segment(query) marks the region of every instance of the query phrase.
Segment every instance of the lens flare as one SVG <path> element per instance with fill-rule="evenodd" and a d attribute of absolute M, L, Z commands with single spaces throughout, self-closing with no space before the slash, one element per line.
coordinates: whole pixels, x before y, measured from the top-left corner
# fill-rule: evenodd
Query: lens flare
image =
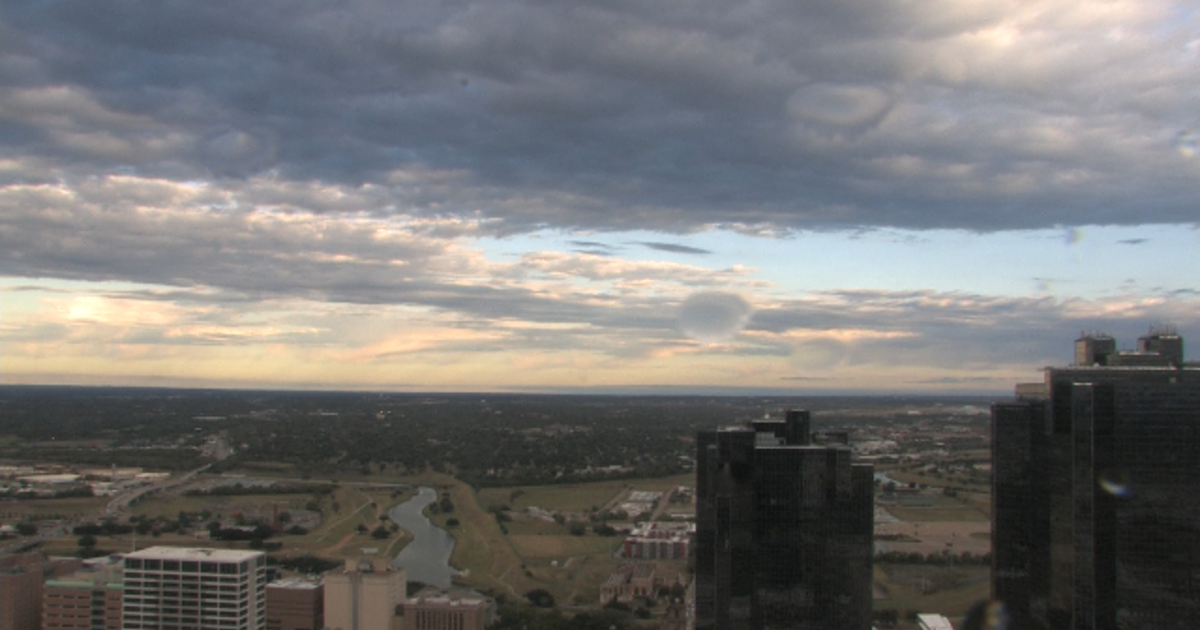
<path fill-rule="evenodd" d="M 1101 472 L 1097 478 L 1097 482 L 1101 489 L 1113 496 L 1123 498 L 1129 496 L 1131 490 L 1128 475 L 1124 470 L 1107 470 Z"/>

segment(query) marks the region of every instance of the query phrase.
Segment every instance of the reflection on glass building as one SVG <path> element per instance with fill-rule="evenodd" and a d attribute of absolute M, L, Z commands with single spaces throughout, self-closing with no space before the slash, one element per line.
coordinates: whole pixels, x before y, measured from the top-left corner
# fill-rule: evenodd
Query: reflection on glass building
<path fill-rule="evenodd" d="M 873 467 L 851 462 L 851 450 L 843 444 L 814 444 L 807 411 L 789 411 L 784 421 L 760 421 L 748 426 L 699 433 L 697 441 L 696 629 L 701 630 L 817 629 L 868 630 L 871 622 L 873 534 Z"/>
<path fill-rule="evenodd" d="M 1077 340 L 1075 366 L 1046 369 L 1044 383 L 1017 386 L 1017 401 L 995 405 L 992 412 L 993 484 L 993 596 L 1007 604 L 1016 628 L 1088 630 L 1194 628 L 1200 616 L 1200 503 L 1195 494 L 1200 488 L 1200 363 L 1183 361 L 1183 339 L 1171 329 L 1156 329 L 1139 340 L 1137 351 L 1118 352 L 1112 337 L 1088 334 Z"/>

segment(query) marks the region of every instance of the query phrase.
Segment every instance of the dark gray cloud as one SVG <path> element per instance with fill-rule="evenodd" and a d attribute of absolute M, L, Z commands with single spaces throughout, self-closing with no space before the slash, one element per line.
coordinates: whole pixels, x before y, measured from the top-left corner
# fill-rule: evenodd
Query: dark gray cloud
<path fill-rule="evenodd" d="M 256 175 L 346 188 L 383 187 L 389 194 L 365 212 L 492 217 L 508 232 L 544 227 L 657 230 L 681 233 L 712 226 L 963 228 L 982 231 L 1070 225 L 1196 222 L 1200 176 L 1188 129 L 1196 125 L 1190 85 L 1200 84 L 1200 62 L 1187 52 L 1200 27 L 1157 3 L 1132 3 L 1108 22 L 1072 1 L 1037 16 L 1018 4 L 966 5 L 956 2 L 790 2 L 588 3 L 348 0 L 344 2 L 182 2 L 13 0 L 1 16 L 0 158 L 46 164 L 50 170 L 30 171 L 19 180 L 121 173 L 230 186 Z M 312 210 L 347 213 L 336 205 Z"/>
<path fill-rule="evenodd" d="M 943 378 L 919 379 L 907 381 L 907 383 L 925 385 L 945 385 L 968 384 L 988 384 L 994 382 L 994 379 L 989 377 L 941 377 Z"/>
<path fill-rule="evenodd" d="M 671 243 L 655 242 L 640 242 L 639 244 L 645 247 L 658 251 L 683 254 L 696 255 L 711 255 L 713 252 L 709 250 Z"/>
<path fill-rule="evenodd" d="M 1149 239 L 1143 238 L 1134 238 L 1128 239 L 1119 240 L 1118 243 L 1124 245 L 1141 245 L 1145 243 L 1149 242 Z"/>
<path fill-rule="evenodd" d="M 573 251 L 598 256 L 614 256 L 620 249 L 611 245 L 594 241 L 583 241 L 575 240 L 568 243 L 573 247 Z"/>

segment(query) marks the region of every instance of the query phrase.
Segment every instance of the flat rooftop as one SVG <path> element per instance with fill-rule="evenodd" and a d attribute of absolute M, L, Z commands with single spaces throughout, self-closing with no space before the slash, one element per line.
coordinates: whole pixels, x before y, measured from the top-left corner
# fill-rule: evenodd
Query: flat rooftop
<path fill-rule="evenodd" d="M 298 590 L 311 590 L 319 588 L 323 585 L 321 582 L 301 577 L 291 577 L 274 581 L 267 584 L 267 588 Z"/>
<path fill-rule="evenodd" d="M 207 548 L 195 548 L 157 546 L 126 554 L 125 558 L 144 559 L 197 560 L 228 561 L 241 561 L 263 556 L 262 552 Z"/>

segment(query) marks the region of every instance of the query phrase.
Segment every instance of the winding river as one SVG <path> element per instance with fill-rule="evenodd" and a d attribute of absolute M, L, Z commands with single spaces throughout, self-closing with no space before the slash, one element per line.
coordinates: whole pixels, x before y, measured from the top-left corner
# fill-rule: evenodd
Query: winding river
<path fill-rule="evenodd" d="M 437 500 L 437 491 L 428 487 L 420 487 L 417 496 L 389 511 L 389 517 L 403 529 L 413 534 L 414 538 L 401 552 L 394 561 L 394 565 L 406 569 L 406 579 L 418 581 L 443 588 L 449 588 L 456 572 L 448 563 L 455 544 L 454 538 L 446 531 L 433 525 L 422 513 L 425 507 Z"/>

